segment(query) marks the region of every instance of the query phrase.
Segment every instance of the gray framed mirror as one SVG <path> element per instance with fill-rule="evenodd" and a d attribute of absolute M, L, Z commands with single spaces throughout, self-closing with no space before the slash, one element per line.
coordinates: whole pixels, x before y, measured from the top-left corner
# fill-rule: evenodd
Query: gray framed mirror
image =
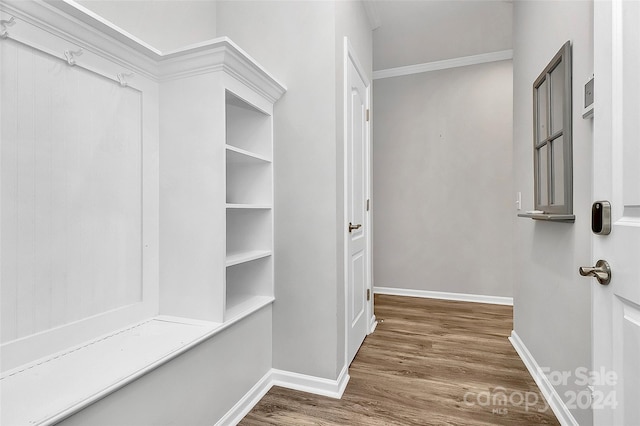
<path fill-rule="evenodd" d="M 567 41 L 549 63 L 533 84 L 533 119 L 534 187 L 534 209 L 552 215 L 573 215 L 572 118 L 572 71 L 571 42 Z"/>

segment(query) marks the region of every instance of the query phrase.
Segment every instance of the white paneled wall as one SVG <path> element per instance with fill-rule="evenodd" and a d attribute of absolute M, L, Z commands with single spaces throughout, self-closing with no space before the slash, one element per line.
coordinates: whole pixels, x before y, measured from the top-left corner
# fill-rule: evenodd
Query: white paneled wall
<path fill-rule="evenodd" d="M 226 37 L 164 56 L 68 2 L 0 1 L 0 17 L 2 21 L 0 97 L 0 199 L 2 335 L 0 350 L 1 424 L 55 424 L 90 406 L 80 417 L 83 424 L 160 423 L 213 424 L 223 416 L 238 417 L 249 403 L 241 396 L 267 392 L 271 368 L 273 280 L 273 216 L 272 107 L 287 89 Z M 183 389 L 196 396 L 186 411 Z M 225 253 L 227 236 L 234 253 Z M 172 361 L 187 362 L 185 371 Z M 147 386 L 136 379 L 152 378 Z M 158 242 L 163 231 L 163 252 Z"/>
<path fill-rule="evenodd" d="M 2 43 L 2 123 L 2 235 L 1 338 L 4 343 L 140 301 L 142 297 L 142 98 L 141 93 L 79 67 L 73 67 L 58 59 L 21 44 L 8 41 Z"/>

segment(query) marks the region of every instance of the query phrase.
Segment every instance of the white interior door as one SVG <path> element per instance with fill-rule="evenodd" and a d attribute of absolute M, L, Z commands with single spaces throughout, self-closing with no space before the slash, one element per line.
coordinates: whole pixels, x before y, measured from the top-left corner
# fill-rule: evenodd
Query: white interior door
<path fill-rule="evenodd" d="M 605 259 L 611 266 L 611 282 L 607 285 L 601 285 L 593 279 L 593 366 L 595 391 L 592 403 L 595 425 L 640 425 L 640 119 L 640 2 L 615 0 L 608 2 L 594 2 L 595 27 L 595 64 L 594 173 L 594 200 L 610 200 L 612 208 L 612 229 L 610 235 L 593 235 L 594 260 Z"/>
<path fill-rule="evenodd" d="M 368 84 L 365 77 L 359 72 L 357 62 L 351 54 L 347 54 L 346 75 L 346 187 L 347 243 L 347 329 L 347 360 L 350 364 L 367 334 L 368 316 L 367 290 L 369 286 L 369 264 L 368 247 L 369 225 L 366 201 L 368 197 L 369 134 L 367 117 L 368 103 Z"/>

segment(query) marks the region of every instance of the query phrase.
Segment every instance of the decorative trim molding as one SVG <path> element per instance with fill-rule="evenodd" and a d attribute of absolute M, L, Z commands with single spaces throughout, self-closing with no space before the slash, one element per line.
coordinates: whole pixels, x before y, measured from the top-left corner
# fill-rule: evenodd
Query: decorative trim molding
<path fill-rule="evenodd" d="M 62 51 L 66 49 L 75 49 L 81 48 L 85 51 L 76 64 L 83 67 L 89 62 L 96 59 L 111 66 L 115 64 L 133 72 L 156 81 L 157 67 L 156 61 L 146 56 L 142 55 L 130 46 L 116 39 L 107 37 L 97 29 L 86 24 L 45 2 L 4 0 L 0 4 L 0 10 L 8 16 L 16 17 L 16 23 L 8 37 L 66 61 Z M 112 78 L 115 79 L 115 73 Z"/>
<path fill-rule="evenodd" d="M 573 425 L 578 426 L 578 423 L 571 413 L 534 358 L 516 332 L 513 329 L 509 340 L 528 370 L 548 404 L 562 425 Z"/>
<path fill-rule="evenodd" d="M 370 320 L 368 335 L 369 334 L 373 333 L 376 328 L 378 324 L 378 322 L 375 315 L 372 315 L 372 316 Z"/>
<path fill-rule="evenodd" d="M 336 380 L 333 380 L 275 369 L 270 370 L 214 425 L 221 426 L 234 425 L 238 424 L 273 386 L 278 386 L 291 389 L 339 399 L 341 398 L 349 380 L 348 367 L 345 366 Z"/>
<path fill-rule="evenodd" d="M 403 76 L 433 71 L 460 67 L 500 61 L 513 59 L 513 50 L 505 50 L 501 51 L 488 53 L 450 59 L 432 62 L 373 71 L 373 80 L 394 77 Z"/>
<path fill-rule="evenodd" d="M 371 83 L 357 57 L 348 37 L 346 35 L 343 39 L 343 124 L 343 157 L 344 161 L 343 174 L 344 189 L 343 194 L 344 207 L 349 204 L 347 187 L 348 177 L 347 155 L 348 125 L 348 101 L 351 91 L 349 87 L 349 69 L 351 63 L 364 83 L 366 90 L 366 107 L 368 111 L 371 107 Z M 365 218 L 365 229 L 367 254 L 366 260 L 370 274 L 366 274 L 365 286 L 368 290 L 372 287 L 371 260 L 371 217 L 367 214 Z M 344 323 L 344 361 L 347 366 L 352 362 L 349 356 L 351 323 L 345 314 Z M 348 284 L 349 268 L 348 236 L 345 232 L 343 242 L 344 254 L 343 258 L 344 282 Z M 371 177 L 370 168 L 371 156 L 365 160 L 365 171 L 367 183 L 365 198 L 369 198 Z M 365 127 L 366 147 L 365 151 L 369 154 L 371 153 L 371 123 L 369 120 Z M 367 301 L 365 309 L 365 316 L 371 316 L 370 321 L 375 321 L 375 316 L 373 312 L 373 301 Z M 348 312 L 349 298 L 349 286 L 344 284 L 344 302 L 345 312 Z M 346 228 L 349 219 L 346 207 L 343 212 L 343 224 Z M 371 325 L 365 323 L 366 327 Z M 373 331 L 372 328 L 367 334 Z"/>
<path fill-rule="evenodd" d="M 348 367 L 345 365 L 337 379 L 333 380 L 291 372 L 275 369 L 271 369 L 271 382 L 273 386 L 279 386 L 291 389 L 339 399 L 341 398 L 349 380 Z"/>
<path fill-rule="evenodd" d="M 215 424 L 217 426 L 236 425 L 251 411 L 253 407 L 257 405 L 262 398 L 270 390 L 273 385 L 272 380 L 272 370 L 269 371 Z"/>
<path fill-rule="evenodd" d="M 384 287 L 374 287 L 374 294 L 382 294 L 402 296 L 426 298 L 450 300 L 492 304 L 513 306 L 513 297 L 507 297 L 483 295 L 443 292 L 407 289 Z"/>
<path fill-rule="evenodd" d="M 167 52 L 162 52 L 138 39 L 72 0 L 33 2 L 5 0 L 0 5 L 0 11 L 8 17 L 16 17 L 16 24 L 7 36 L 65 60 L 63 52 L 70 49 L 76 50 L 82 48 L 84 52 L 77 65 L 91 70 L 97 67 L 86 62 L 99 62 L 100 67 L 110 70 L 102 74 L 118 82 L 117 73 L 132 73 L 143 75 L 154 81 L 163 81 L 213 71 L 223 71 L 257 91 L 273 103 L 286 92 L 286 86 L 280 82 L 254 59 L 227 37 L 220 37 Z M 111 70 L 116 63 L 121 67 Z M 47 46 L 40 45 L 45 38 Z"/>

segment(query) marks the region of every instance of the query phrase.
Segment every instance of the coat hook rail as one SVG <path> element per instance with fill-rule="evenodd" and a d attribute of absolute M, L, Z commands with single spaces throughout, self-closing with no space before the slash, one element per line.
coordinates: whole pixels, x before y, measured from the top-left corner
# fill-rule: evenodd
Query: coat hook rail
<path fill-rule="evenodd" d="M 81 48 L 75 51 L 65 50 L 64 54 L 67 60 L 67 63 L 71 66 L 76 65 L 76 57 L 81 56 L 83 53 L 83 49 Z"/>
<path fill-rule="evenodd" d="M 119 82 L 122 87 L 127 87 L 128 85 L 127 79 L 134 76 L 134 73 L 117 73 L 117 78 Z"/>
<path fill-rule="evenodd" d="M 15 19 L 13 16 L 8 20 L 0 20 L 0 38 L 2 39 L 6 39 L 9 35 L 7 28 L 12 26 L 16 24 Z"/>

